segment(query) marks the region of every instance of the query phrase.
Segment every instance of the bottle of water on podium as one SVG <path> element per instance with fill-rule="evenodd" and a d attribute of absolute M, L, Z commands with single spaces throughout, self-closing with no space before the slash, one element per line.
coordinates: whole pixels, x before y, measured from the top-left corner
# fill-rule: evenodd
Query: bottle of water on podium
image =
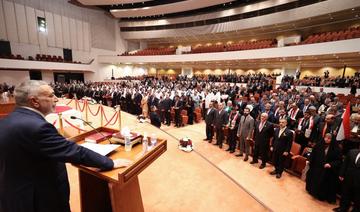
<path fill-rule="evenodd" d="M 144 134 L 142 142 L 143 153 L 146 153 L 148 150 L 148 140 L 146 134 Z"/>
<path fill-rule="evenodd" d="M 151 136 L 151 144 L 154 148 L 155 147 L 157 142 L 157 138 L 155 133 L 154 132 Z"/>
<path fill-rule="evenodd" d="M 130 152 L 132 147 L 131 144 L 130 136 L 125 136 L 125 150 L 126 152 Z"/>

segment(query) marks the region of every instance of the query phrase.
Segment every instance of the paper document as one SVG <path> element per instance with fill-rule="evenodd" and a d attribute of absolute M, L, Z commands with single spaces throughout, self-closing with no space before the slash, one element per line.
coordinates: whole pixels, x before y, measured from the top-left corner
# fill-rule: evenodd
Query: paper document
<path fill-rule="evenodd" d="M 104 156 L 105 156 L 119 147 L 121 145 L 109 144 L 99 144 L 86 142 L 80 145 L 82 146 L 100 154 Z"/>

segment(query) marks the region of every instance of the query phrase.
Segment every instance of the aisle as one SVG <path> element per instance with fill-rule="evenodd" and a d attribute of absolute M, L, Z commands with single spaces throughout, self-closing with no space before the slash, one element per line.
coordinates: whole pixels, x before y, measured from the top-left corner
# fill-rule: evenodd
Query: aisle
<path fill-rule="evenodd" d="M 297 177 L 284 172 L 281 179 L 277 179 L 268 173 L 274 169 L 268 163 L 266 168 L 261 170 L 257 167 L 261 164 L 250 165 L 251 156 L 249 162 L 244 162 L 242 157 L 235 157 L 235 154 L 231 154 L 225 151 L 227 147 L 226 144 L 221 151 L 218 146 L 212 145 L 202 139 L 205 138 L 205 124 L 202 123 L 182 128 L 173 128 L 166 131 L 178 138 L 180 138 L 184 135 L 189 136 L 194 141 L 196 151 L 232 178 L 238 183 L 247 191 L 256 198 L 274 211 L 282 211 L 286 212 L 293 211 L 315 211 L 332 211 L 336 206 L 328 203 L 319 201 L 311 197 L 305 190 L 305 182 L 302 181 Z"/>

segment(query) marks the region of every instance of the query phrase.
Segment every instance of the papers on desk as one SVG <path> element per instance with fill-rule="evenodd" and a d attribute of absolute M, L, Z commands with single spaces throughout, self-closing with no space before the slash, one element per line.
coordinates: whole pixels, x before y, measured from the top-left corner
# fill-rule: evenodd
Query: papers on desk
<path fill-rule="evenodd" d="M 80 145 L 82 146 L 100 154 L 104 156 L 105 156 L 119 147 L 121 145 L 109 144 L 99 144 L 86 142 Z"/>

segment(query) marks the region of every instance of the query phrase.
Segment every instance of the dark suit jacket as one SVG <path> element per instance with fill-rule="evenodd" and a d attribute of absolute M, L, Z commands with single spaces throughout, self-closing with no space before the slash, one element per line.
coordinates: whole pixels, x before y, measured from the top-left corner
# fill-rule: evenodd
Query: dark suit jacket
<path fill-rule="evenodd" d="M 2 131 L 0 134 L 0 211 L 15 211 L 38 212 L 54 211 L 59 212 L 69 211 L 69 186 L 66 168 L 64 163 L 67 162 L 100 168 L 104 170 L 112 169 L 114 163 L 110 159 L 80 146 L 73 142 L 67 140 L 58 133 L 55 127 L 46 121 L 40 114 L 24 108 L 17 108 L 9 116 L 4 119 L 0 120 L 0 128 Z"/>
<path fill-rule="evenodd" d="M 156 112 L 151 112 L 150 114 L 150 118 L 151 124 L 159 128 L 161 127 L 161 120 L 159 116 Z"/>
<path fill-rule="evenodd" d="M 293 135 L 292 131 L 287 128 L 285 130 L 279 138 L 279 134 L 280 128 L 279 128 L 275 130 L 274 135 L 273 144 L 272 144 L 274 151 L 279 152 L 290 152 L 291 147 L 292 145 Z"/>
<path fill-rule="evenodd" d="M 206 112 L 205 121 L 207 125 L 215 124 L 214 123 L 214 122 L 216 115 L 217 110 L 215 108 L 211 108 L 211 111 L 208 113 L 207 113 L 208 111 Z M 208 109 L 209 110 L 210 110 L 210 108 Z"/>
<path fill-rule="evenodd" d="M 341 168 L 339 176 L 340 176 L 344 177 L 345 181 L 345 185 L 346 184 L 349 186 L 355 186 L 356 188 L 360 188 L 360 167 L 356 167 L 355 161 L 356 159 L 356 157 L 360 150 L 356 149 L 353 149 L 349 151 Z"/>
<path fill-rule="evenodd" d="M 323 131 L 325 126 L 325 122 L 321 122 L 318 126 L 318 127 L 316 131 L 317 132 L 316 135 L 317 137 L 314 136 L 315 139 L 314 139 L 316 143 L 317 143 L 323 140 L 324 139 L 323 136 Z M 327 126 L 326 131 L 325 129 L 325 134 L 328 133 L 334 134 L 333 133 L 338 131 L 338 129 L 335 123 L 334 122 L 331 126 Z"/>
<path fill-rule="evenodd" d="M 227 124 L 228 120 L 228 113 L 223 109 L 220 113 L 219 115 L 219 111 L 216 111 L 215 121 L 214 123 L 215 127 L 219 129 L 223 127 Z"/>
<path fill-rule="evenodd" d="M 257 121 L 255 125 L 254 132 L 254 140 L 256 145 L 267 146 L 271 145 L 270 144 L 270 140 L 274 135 L 274 128 L 273 124 L 268 121 L 265 123 L 261 131 L 259 131 L 259 129 L 260 121 Z"/>

